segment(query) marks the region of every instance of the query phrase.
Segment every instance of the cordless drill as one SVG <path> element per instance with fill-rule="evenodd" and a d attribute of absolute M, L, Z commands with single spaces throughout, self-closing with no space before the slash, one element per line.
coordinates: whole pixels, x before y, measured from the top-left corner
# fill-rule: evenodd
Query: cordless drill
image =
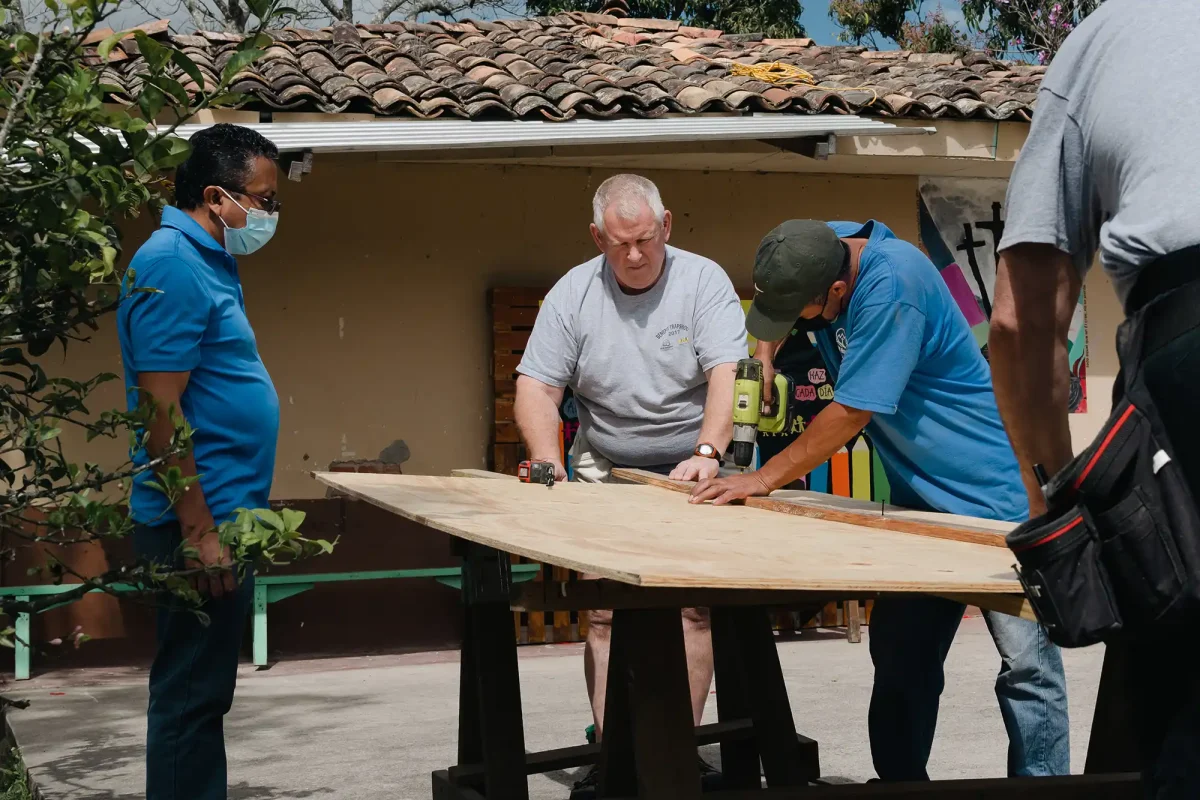
<path fill-rule="evenodd" d="M 737 365 L 734 388 L 732 457 L 736 466 L 744 470 L 752 463 L 757 431 L 776 434 L 786 432 L 791 427 L 792 417 L 788 401 L 794 389 L 792 380 L 783 374 L 776 373 L 770 403 L 764 403 L 762 399 L 763 367 L 761 360 L 751 358 L 739 360 Z"/>

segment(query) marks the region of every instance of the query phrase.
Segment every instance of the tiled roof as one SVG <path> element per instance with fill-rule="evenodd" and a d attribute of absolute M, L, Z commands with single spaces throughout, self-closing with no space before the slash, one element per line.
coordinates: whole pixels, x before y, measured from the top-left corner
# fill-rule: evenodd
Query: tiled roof
<path fill-rule="evenodd" d="M 553 120 L 731 112 L 844 113 L 916 118 L 1029 119 L 1044 68 L 996 60 L 980 52 L 964 56 L 877 51 L 847 46 L 816 46 L 808 39 L 774 39 L 681 26 L 677 21 L 620 18 L 601 14 L 574 13 L 528 19 L 365 25 L 340 24 L 319 30 L 278 29 L 264 58 L 238 76 L 232 90 L 253 96 L 249 107 L 270 110 L 372 113 L 390 117 Z M 213 82 L 241 39 L 235 34 L 206 32 L 176 36 L 160 28 L 155 34 L 172 38 Z M 144 67 L 134 38 L 127 38 L 112 51 L 110 64 L 103 66 L 104 82 L 128 89 Z M 744 67 L 775 62 L 798 67 L 811 74 L 818 85 L 773 83 L 745 73 Z"/>

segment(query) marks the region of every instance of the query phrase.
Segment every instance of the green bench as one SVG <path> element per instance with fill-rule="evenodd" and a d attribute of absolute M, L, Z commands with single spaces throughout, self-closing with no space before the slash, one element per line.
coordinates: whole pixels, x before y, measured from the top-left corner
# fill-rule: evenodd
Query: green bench
<path fill-rule="evenodd" d="M 358 572 L 273 575 L 257 575 L 255 579 L 252 620 L 252 643 L 253 663 L 257 666 L 267 665 L 267 609 L 270 604 L 307 591 L 322 583 L 389 579 L 432 578 L 445 585 L 461 589 L 461 567 L 445 567 Z M 31 617 L 30 613 L 19 613 L 14 626 L 15 680 L 25 680 L 30 677 L 31 655 L 30 639 Z M 0 596 L 13 597 L 21 601 L 28 601 L 35 597 L 59 594 L 74 590 L 76 585 L 39 585 L 0 587 Z M 541 569 L 539 564 L 512 564 L 513 581 L 522 582 L 532 580 Z M 138 586 L 126 584 L 113 584 L 109 588 L 115 595 L 139 592 Z M 58 607 L 54 604 L 42 610 Z"/>

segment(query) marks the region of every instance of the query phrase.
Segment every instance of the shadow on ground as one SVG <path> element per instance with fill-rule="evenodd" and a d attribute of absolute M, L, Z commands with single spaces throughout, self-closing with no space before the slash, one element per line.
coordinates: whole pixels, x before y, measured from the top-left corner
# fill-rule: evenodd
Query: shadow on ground
<path fill-rule="evenodd" d="M 12 715 L 12 723 L 35 781 L 47 800 L 134 800 L 144 798 L 145 714 L 130 715 L 131 707 L 145 709 L 145 687 L 123 686 L 55 697 L 33 698 L 29 709 Z M 255 731 L 290 728 L 294 731 L 298 720 L 327 720 L 332 714 L 354 713 L 356 706 L 369 705 L 370 698 L 308 694 L 257 695 L 239 692 L 234 712 L 226 721 L 227 737 L 238 744 L 236 773 L 257 773 L 279 757 L 272 745 L 255 754 Z M 239 781 L 237 774 L 231 776 L 230 800 L 274 800 L 330 796 L 336 791 L 328 786 L 297 790 L 294 784 L 279 788 L 263 781 Z"/>

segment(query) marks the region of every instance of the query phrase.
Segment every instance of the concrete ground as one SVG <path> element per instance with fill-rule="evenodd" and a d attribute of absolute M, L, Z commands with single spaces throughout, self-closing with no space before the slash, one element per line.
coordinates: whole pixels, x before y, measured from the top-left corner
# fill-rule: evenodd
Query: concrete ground
<path fill-rule="evenodd" d="M 357 800 L 405 800 L 430 797 L 430 772 L 454 761 L 457 717 L 458 656 L 457 652 L 288 662 L 263 671 L 243 666 L 236 700 L 226 725 L 232 800 L 274 800 L 278 798 L 353 798 Z M 31 699 L 31 708 L 9 715 L 26 761 L 46 800 L 132 800 L 143 796 L 144 716 L 146 701 L 145 670 L 52 673 L 8 688 L 8 695 Z M 779 650 L 798 730 L 819 741 L 822 774 L 863 781 L 873 776 L 865 723 L 873 673 L 866 641 L 853 646 L 833 632 L 809 632 L 797 640 L 780 642 Z M 991 686 L 999 660 L 981 617 L 965 620 L 946 665 L 947 683 L 930 769 L 933 778 L 998 777 L 1005 774 L 1006 738 Z M 527 748 L 537 750 L 581 743 L 590 717 L 584 688 L 581 645 L 550 645 L 519 650 Z M 1082 772 L 1103 652 L 1097 647 L 1065 652 L 1071 704 L 1073 770 Z M 576 771 L 531 778 L 531 796 L 537 800 L 566 799 Z M 715 720 L 715 698 L 711 697 L 706 719 Z M 716 747 L 706 749 L 705 756 L 716 762 Z"/>

